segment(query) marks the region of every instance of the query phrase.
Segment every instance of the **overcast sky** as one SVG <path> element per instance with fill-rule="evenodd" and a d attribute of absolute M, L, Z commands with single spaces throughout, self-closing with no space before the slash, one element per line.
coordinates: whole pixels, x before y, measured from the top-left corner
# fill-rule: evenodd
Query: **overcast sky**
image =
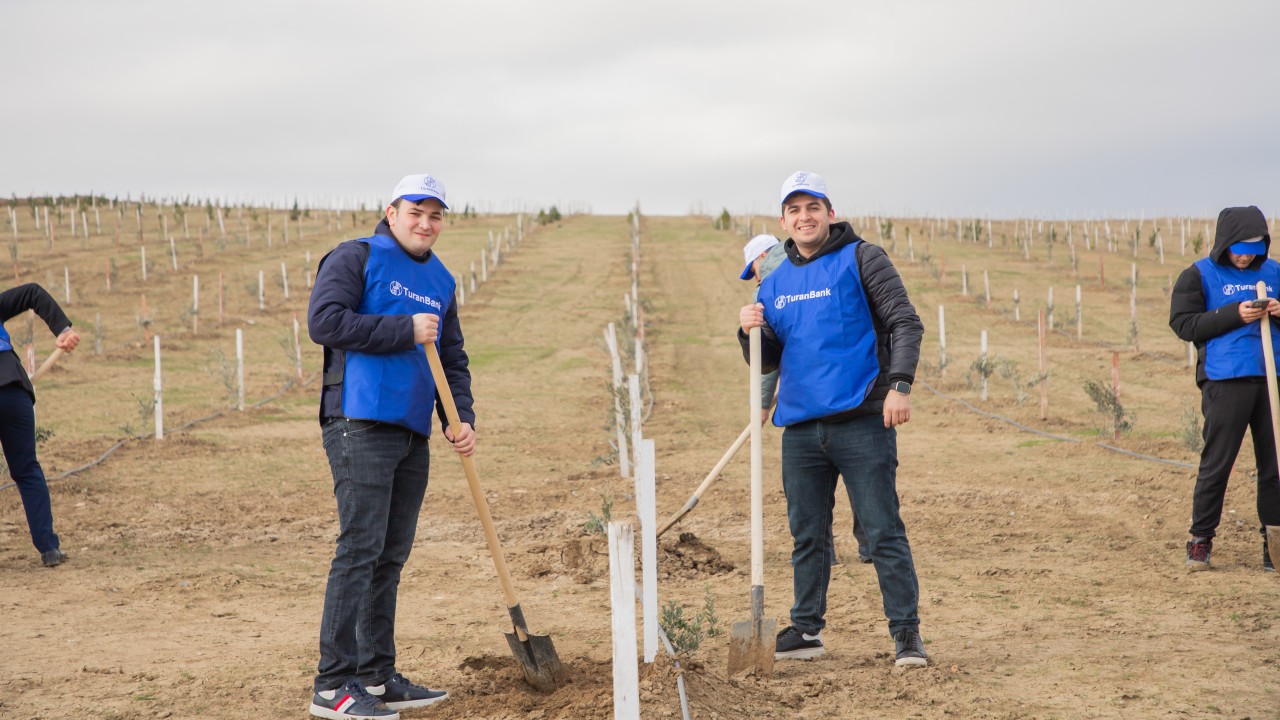
<path fill-rule="evenodd" d="M 871 213 L 1067 217 L 1215 213 L 1226 205 L 1259 204 L 1269 216 L 1280 208 L 1280 2 L 782 2 L 726 1 L 370 2 L 0 0 L 0 194 L 208 195 L 284 203 L 295 198 L 383 201 L 402 174 L 430 171 L 446 183 L 454 210 L 469 202 L 493 210 L 558 205 L 624 214 L 637 200 L 648 214 L 775 212 L 782 178 L 800 168 L 825 176 L 839 214 Z"/>

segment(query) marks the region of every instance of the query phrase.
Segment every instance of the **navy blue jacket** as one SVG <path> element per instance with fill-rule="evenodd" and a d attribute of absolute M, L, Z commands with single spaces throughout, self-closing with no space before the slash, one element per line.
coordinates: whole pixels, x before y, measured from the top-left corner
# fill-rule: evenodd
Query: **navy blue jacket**
<path fill-rule="evenodd" d="M 0 322 L 5 322 L 20 314 L 33 309 L 56 337 L 73 325 L 58 304 L 46 290 L 38 284 L 31 283 L 22 285 L 0 293 Z M 34 391 L 28 375 L 15 350 L 0 353 L 0 386 L 16 383 L 28 392 L 34 401 Z"/>
<path fill-rule="evenodd" d="M 346 350 L 377 354 L 414 348 L 412 315 L 364 315 L 357 313 L 365 289 L 365 267 L 370 247 L 362 242 L 348 241 L 338 245 L 320 261 L 309 305 L 308 328 L 311 339 L 324 347 L 323 371 L 324 375 L 319 415 L 321 425 L 331 418 L 342 417 L 342 381 Z M 461 421 L 475 426 L 471 378 L 455 301 L 449 305 L 440 325 L 440 357 Z M 387 223 L 384 219 L 375 230 L 376 234 L 393 236 Z M 437 399 L 437 411 L 442 427 L 447 424 L 442 405 Z M 430 251 L 423 256 L 412 258 L 423 263 L 432 256 Z"/>

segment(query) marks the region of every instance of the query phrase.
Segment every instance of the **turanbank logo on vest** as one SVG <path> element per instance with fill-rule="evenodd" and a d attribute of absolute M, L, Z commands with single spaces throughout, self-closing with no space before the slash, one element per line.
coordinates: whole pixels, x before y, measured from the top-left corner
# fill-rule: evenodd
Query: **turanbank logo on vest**
<path fill-rule="evenodd" d="M 781 310 L 788 304 L 794 302 L 827 297 L 831 296 L 831 288 L 823 288 L 825 289 L 811 291 L 807 293 L 784 295 L 780 295 L 775 298 L 774 304 L 776 309 Z"/>
<path fill-rule="evenodd" d="M 1256 285 L 1238 284 L 1226 283 L 1221 290 L 1223 295 L 1229 297 L 1238 292 L 1250 293 L 1251 296 L 1256 293 Z M 1268 293 L 1273 293 L 1276 291 L 1271 285 L 1266 285 Z"/>
<path fill-rule="evenodd" d="M 437 310 L 441 310 L 442 306 L 441 302 L 415 293 L 397 281 L 392 281 L 389 286 L 389 290 L 392 295 L 398 297 L 402 295 L 432 307 Z"/>

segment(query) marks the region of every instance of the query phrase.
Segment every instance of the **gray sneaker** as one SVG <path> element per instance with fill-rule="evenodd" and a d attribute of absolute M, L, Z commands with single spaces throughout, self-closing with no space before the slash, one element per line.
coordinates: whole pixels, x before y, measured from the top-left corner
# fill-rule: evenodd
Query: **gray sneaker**
<path fill-rule="evenodd" d="M 899 667 L 922 667 L 927 665 L 927 655 L 918 629 L 910 628 L 898 631 L 894 636 L 896 657 L 895 665 Z"/>
<path fill-rule="evenodd" d="M 393 710 L 402 710 L 428 706 L 448 698 L 447 692 L 440 690 L 432 690 L 422 686 L 416 685 L 397 672 L 380 685 L 366 687 L 369 693 L 383 702 Z"/>
<path fill-rule="evenodd" d="M 59 548 L 54 548 L 44 552 L 41 555 L 42 562 L 45 567 L 55 567 L 66 561 L 68 556 Z"/>

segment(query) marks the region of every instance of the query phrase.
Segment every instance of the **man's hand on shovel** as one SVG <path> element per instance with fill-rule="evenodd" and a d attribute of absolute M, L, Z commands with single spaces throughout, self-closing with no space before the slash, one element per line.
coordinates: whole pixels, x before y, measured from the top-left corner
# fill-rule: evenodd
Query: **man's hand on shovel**
<path fill-rule="evenodd" d="M 454 451 L 467 458 L 474 454 L 476 441 L 475 433 L 471 425 L 465 422 L 459 422 L 460 431 L 455 434 L 452 426 L 444 428 L 444 434 L 447 440 L 451 441 Z"/>

